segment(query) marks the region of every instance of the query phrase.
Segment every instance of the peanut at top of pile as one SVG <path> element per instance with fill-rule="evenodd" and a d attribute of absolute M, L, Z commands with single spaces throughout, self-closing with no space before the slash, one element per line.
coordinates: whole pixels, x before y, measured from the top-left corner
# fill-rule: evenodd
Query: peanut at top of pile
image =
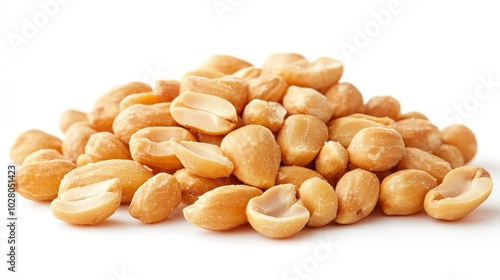
<path fill-rule="evenodd" d="M 129 204 L 129 215 L 145 223 L 155 223 L 164 220 L 182 203 L 184 217 L 191 223 L 202 228 L 218 231 L 228 230 L 249 222 L 256 231 L 269 238 L 285 238 L 297 234 L 304 226 L 321 227 L 330 223 L 351 224 L 361 220 L 372 212 L 377 203 L 387 215 L 411 215 L 424 209 L 432 218 L 450 220 L 462 219 L 487 199 L 492 190 L 493 182 L 489 173 L 481 167 L 465 166 L 476 155 L 477 143 L 473 131 L 459 123 L 440 130 L 419 112 L 402 113 L 399 101 L 392 96 L 375 96 L 365 102 L 361 93 L 353 84 L 340 81 L 343 71 L 342 62 L 323 56 L 312 62 L 297 53 L 278 53 L 268 57 L 260 68 L 233 56 L 215 55 L 179 80 L 158 80 L 153 88 L 141 82 L 133 82 L 113 88 L 98 98 L 89 114 L 72 109 L 61 113 L 60 127 L 65 136 L 63 140 L 41 130 L 28 130 L 18 136 L 10 150 L 11 159 L 20 166 L 16 179 L 16 191 L 25 198 L 36 201 L 52 201 L 51 210 L 55 217 L 70 224 L 95 225 L 110 217 L 122 204 Z"/>

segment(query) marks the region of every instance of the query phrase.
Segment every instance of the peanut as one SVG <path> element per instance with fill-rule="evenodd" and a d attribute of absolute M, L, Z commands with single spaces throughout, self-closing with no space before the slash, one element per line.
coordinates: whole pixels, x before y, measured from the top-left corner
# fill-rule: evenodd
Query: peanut
<path fill-rule="evenodd" d="M 179 94 L 180 92 L 180 84 L 178 81 L 174 80 L 157 80 L 155 83 L 155 88 L 154 86 L 153 94 L 157 96 L 161 103 L 162 102 L 169 102 L 173 101 Z"/>
<path fill-rule="evenodd" d="M 348 147 L 353 137 L 361 130 L 365 128 L 372 127 L 389 127 L 395 122 L 388 118 L 368 118 L 363 115 L 357 114 L 338 118 L 333 120 L 328 123 L 329 140 L 337 141 L 341 144 L 346 148 Z"/>
<path fill-rule="evenodd" d="M 326 180 L 321 174 L 314 170 L 305 167 L 299 166 L 280 166 L 279 169 L 278 174 L 276 178 L 276 185 L 287 184 L 292 184 L 296 186 L 301 186 L 303 182 L 311 178 L 317 178 L 321 179 Z"/>
<path fill-rule="evenodd" d="M 317 91 L 313 89 L 309 88 L 303 88 L 295 86 L 290 86 L 287 91 L 283 99 L 283 105 L 287 111 L 290 115 L 301 114 L 305 114 L 314 116 L 318 118 L 326 124 L 331 118 L 333 113 L 333 107 L 328 99 L 324 95 Z"/>
<path fill-rule="evenodd" d="M 286 82 L 281 76 L 273 75 L 265 75 L 263 76 L 257 77 L 248 81 L 248 90 L 247 103 L 254 99 L 258 99 L 267 101 L 282 102 L 283 98 L 286 93 L 288 86 Z"/>
<path fill-rule="evenodd" d="M 251 64 L 243 60 L 233 56 L 227 55 L 214 55 L 201 64 L 197 69 L 210 70 L 214 70 L 225 74 L 230 75 L 241 69 L 252 66 Z"/>
<path fill-rule="evenodd" d="M 453 145 L 457 147 L 463 155 L 464 159 L 464 163 L 467 163 L 473 159 L 477 152 L 477 142 L 476 138 L 474 134 L 467 126 L 460 124 L 455 124 L 444 128 L 441 132 L 441 138 L 443 143 Z"/>
<path fill-rule="evenodd" d="M 364 108 L 363 97 L 359 90 L 353 85 L 349 83 L 343 82 L 345 83 L 337 83 L 332 86 L 328 90 L 325 94 L 325 96 L 329 101 L 333 109 L 332 119 L 334 119 L 350 115 L 356 113 L 364 113 Z"/>
<path fill-rule="evenodd" d="M 292 63 L 298 60 L 305 59 L 305 57 L 299 54 L 295 53 L 276 53 L 269 55 L 264 62 L 262 68 L 261 76 L 272 74 L 273 70 L 274 67 L 279 66 L 287 65 Z"/>
<path fill-rule="evenodd" d="M 328 182 L 332 183 L 336 183 L 344 174 L 347 170 L 349 159 L 348 154 L 346 150 L 339 142 L 331 141 L 327 141 L 323 146 L 319 152 L 315 160 L 315 167 L 316 171 L 322 175 Z"/>
<path fill-rule="evenodd" d="M 149 92 L 137 93 L 126 96 L 125 98 L 120 101 L 119 106 L 120 111 L 122 111 L 127 108 L 133 105 L 139 104 L 148 105 L 156 104 L 161 102 L 160 98 L 151 91 Z"/>
<path fill-rule="evenodd" d="M 30 154 L 26 157 L 25 158 L 22 164 L 23 165 L 28 165 L 28 164 L 41 162 L 53 160 L 58 159 L 62 160 L 66 160 L 67 158 L 62 155 L 61 153 L 56 150 L 52 149 L 40 149 Z"/>
<path fill-rule="evenodd" d="M 327 182 L 318 178 L 311 178 L 301 184 L 299 190 L 300 198 L 299 203 L 309 210 L 310 216 L 306 226 L 313 227 L 321 227 L 331 222 L 336 218 L 338 206 L 338 201 L 337 196 L 332 186 Z"/>
<path fill-rule="evenodd" d="M 404 156 L 398 164 L 397 167 L 398 170 L 409 169 L 415 169 L 424 171 L 428 173 L 433 176 L 437 180 L 438 184 L 441 183 L 445 175 L 452 170 L 452 169 L 449 163 L 443 159 L 439 158 L 439 157 L 424 151 L 417 148 L 407 147 L 406 151 Z"/>
<path fill-rule="evenodd" d="M 280 103 L 270 101 L 266 101 L 258 99 L 254 99 L 249 102 L 246 106 L 243 112 L 242 119 L 245 125 L 252 124 L 258 124 L 263 126 L 267 128 L 273 132 L 277 132 L 281 127 L 284 121 L 287 111 Z"/>
<path fill-rule="evenodd" d="M 401 113 L 401 107 L 399 102 L 394 97 L 388 96 L 375 96 L 368 100 L 365 106 L 365 114 L 366 114 L 378 117 L 388 117 L 394 120 L 399 120 Z"/>
<path fill-rule="evenodd" d="M 178 181 L 181 192 L 181 196 L 182 202 L 188 205 L 192 204 L 202 195 L 207 192 L 220 186 L 220 185 L 216 180 L 211 178 L 207 178 L 195 175 L 189 172 L 184 168 L 176 171 L 173 175 Z"/>
<path fill-rule="evenodd" d="M 448 144 L 442 144 L 433 154 L 445 160 L 450 164 L 452 168 L 457 168 L 462 166 L 466 163 L 465 162 L 464 158 L 461 152 L 456 146 Z"/>
<path fill-rule="evenodd" d="M 74 162 L 76 162 L 78 156 L 85 153 L 85 148 L 91 136 L 97 132 L 90 123 L 86 122 L 78 122 L 73 124 L 67 129 L 64 140 L 62 144 L 62 151 L 64 156 L 65 156 Z"/>
<path fill-rule="evenodd" d="M 71 109 L 63 112 L 61 115 L 59 123 L 60 130 L 64 133 L 65 133 L 68 128 L 74 123 L 82 121 L 87 122 L 89 121 L 86 113 L 76 110 L 71 110 Z"/>
<path fill-rule="evenodd" d="M 37 129 L 31 129 L 23 132 L 17 136 L 9 150 L 9 155 L 13 162 L 18 165 L 21 165 L 26 157 L 30 154 L 38 150 L 43 149 L 53 149 L 59 152 L 62 152 L 62 141 L 57 137 Z"/>
<path fill-rule="evenodd" d="M 113 134 L 109 132 L 99 132 L 91 135 L 90 136 L 85 147 L 85 154 L 89 162 L 96 162 L 104 160 L 113 159 L 132 159 L 129 149 L 124 143 Z"/>
<path fill-rule="evenodd" d="M 239 70 L 233 73 L 232 76 L 235 77 L 240 78 L 246 81 L 259 77 L 261 73 L 261 69 L 259 69 L 253 66 L 247 66 L 249 67 L 242 68 Z"/>
<path fill-rule="evenodd" d="M 438 149 L 441 145 L 440 132 L 437 127 L 427 120 L 412 118 L 408 119 L 402 120 L 395 122 L 394 127 L 401 135 L 407 147 L 412 147 L 419 148 L 425 151 L 432 153 Z"/>

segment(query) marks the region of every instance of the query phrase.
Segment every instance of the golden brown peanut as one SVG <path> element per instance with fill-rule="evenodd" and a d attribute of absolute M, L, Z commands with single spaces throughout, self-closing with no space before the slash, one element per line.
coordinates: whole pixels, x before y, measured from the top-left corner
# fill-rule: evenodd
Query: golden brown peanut
<path fill-rule="evenodd" d="M 395 122 L 394 120 L 388 117 L 378 117 L 361 113 L 356 113 L 348 116 L 349 117 L 359 119 L 368 120 L 384 125 L 384 126 L 393 127 Z"/>
<path fill-rule="evenodd" d="M 227 177 L 232 173 L 234 166 L 232 162 L 227 157 L 223 155 L 221 149 L 216 145 L 206 143 L 190 141 L 180 140 L 177 138 L 170 138 L 170 147 L 186 169 L 190 172 L 196 175 L 209 178 Z"/>
<path fill-rule="evenodd" d="M 207 69 L 198 69 L 190 71 L 189 71 L 185 73 L 181 79 L 181 81 L 190 76 L 196 76 L 208 78 L 212 79 L 215 78 L 220 78 L 225 76 L 227 75 L 223 73 L 215 70 Z"/>
<path fill-rule="evenodd" d="M 401 135 L 407 147 L 412 147 L 419 148 L 425 151 L 432 153 L 438 149 L 441 145 L 440 132 L 437 127 L 427 120 L 412 118 L 395 122 L 394 127 Z"/>
<path fill-rule="evenodd" d="M 85 154 L 80 154 L 77 159 L 76 162 L 77 167 L 83 166 L 89 163 L 90 163 L 90 162 L 88 158 Z"/>
<path fill-rule="evenodd" d="M 120 101 L 119 105 L 120 111 L 122 111 L 127 108 L 133 105 L 139 104 L 148 105 L 156 104 L 161 102 L 160 98 L 151 91 L 149 92 L 137 93 L 126 96 L 125 98 Z"/>
<path fill-rule="evenodd" d="M 280 166 L 278 172 L 276 179 L 276 185 L 287 184 L 292 184 L 296 186 L 300 186 L 305 181 L 311 178 L 317 178 L 321 179 L 326 180 L 323 176 L 316 171 L 306 167 L 298 166 Z"/>
<path fill-rule="evenodd" d="M 350 162 L 356 166 L 369 171 L 383 171 L 393 168 L 405 155 L 405 144 L 400 134 L 395 130 L 391 128 L 381 127 L 371 127 L 360 130 L 353 138 L 347 149 Z"/>
<path fill-rule="evenodd" d="M 288 238 L 298 233 L 308 222 L 310 215 L 308 210 L 304 206 L 297 202 L 296 194 L 297 192 L 297 187 L 291 184 L 284 184 L 275 186 L 268 189 L 260 196 L 250 199 L 246 209 L 246 214 L 251 225 L 256 231 L 265 236 L 271 238 Z"/>
<path fill-rule="evenodd" d="M 123 190 L 123 194 L 121 197 L 122 203 L 130 203 L 135 192 L 143 183 L 153 176 L 153 173 L 142 165 L 135 161 L 131 160 L 115 159 L 111 160 L 107 160 L 94 163 L 89 163 L 83 166 L 77 168 L 66 174 L 61 181 L 59 188 L 59 195 L 70 189 L 104 181 L 112 178 L 116 178 L 120 179 L 119 186 Z"/>
<path fill-rule="evenodd" d="M 408 112 L 406 113 L 401 115 L 399 119 L 400 120 L 408 119 L 413 118 L 425 120 L 429 120 L 423 113 L 419 112 Z"/>
<path fill-rule="evenodd" d="M 211 178 L 207 178 L 195 175 L 189 172 L 184 168 L 176 171 L 173 175 L 178 181 L 181 192 L 182 198 L 182 202 L 188 205 L 193 204 L 198 198 L 200 196 L 207 192 L 220 186 L 220 184 L 216 180 Z"/>
<path fill-rule="evenodd" d="M 61 132 L 65 133 L 68 128 L 73 124 L 81 121 L 88 122 L 88 117 L 86 113 L 76 110 L 69 109 L 69 110 L 64 111 L 61 115 L 59 123 L 59 125 Z"/>
<path fill-rule="evenodd" d="M 436 179 L 438 184 L 440 184 L 446 174 L 452 170 L 452 169 L 449 163 L 443 159 L 439 158 L 439 157 L 424 151 L 417 148 L 408 147 L 406 150 L 405 155 L 398 164 L 397 167 L 398 170 L 409 169 L 415 169 L 424 171 L 428 173 Z"/>
<path fill-rule="evenodd" d="M 436 187 L 437 185 L 436 179 L 426 172 L 419 170 L 409 169 L 398 171 L 384 178 L 380 186 L 380 192 L 379 203 L 381 206 L 384 213 L 388 215 L 410 215 L 418 212 L 423 209 L 425 195 L 426 195 L 428 191 Z"/>
<path fill-rule="evenodd" d="M 40 149 L 30 154 L 26 157 L 25 158 L 22 164 L 23 165 L 28 165 L 28 164 L 41 162 L 59 159 L 60 160 L 68 160 L 61 153 L 56 150 L 52 149 Z"/>
<path fill-rule="evenodd" d="M 112 215 L 119 208 L 122 197 L 122 190 L 118 177 L 90 184 L 68 190 L 59 194 L 59 197 L 52 201 L 51 206 L 51 213 L 57 218 L 68 223 L 78 225 L 95 225 L 103 221 Z"/>
<path fill-rule="evenodd" d="M 237 129 L 226 135 L 223 140 L 220 147 L 223 153 L 234 165 L 233 174 L 240 180 L 246 184 L 262 188 L 269 188 L 273 186 L 277 175 L 281 160 L 281 154 L 280 149 L 276 141 L 274 136 L 270 130 L 260 125 L 248 125 Z"/>
<path fill-rule="evenodd" d="M 43 149 L 54 149 L 59 152 L 62 152 L 62 141 L 57 137 L 37 129 L 34 129 L 25 131 L 18 135 L 11 146 L 9 151 L 9 155 L 12 161 L 17 165 L 21 165 L 26 157 L 30 154 L 38 150 Z"/>
<path fill-rule="evenodd" d="M 299 203 L 309 210 L 310 216 L 309 220 L 306 224 L 310 227 L 320 227 L 325 225 L 334 220 L 337 214 L 338 204 L 337 196 L 332 186 L 327 182 L 318 178 L 312 178 L 305 181 L 299 188 L 300 198 Z"/>
<path fill-rule="evenodd" d="M 206 134 L 215 135 L 220 135 L 225 134 L 232 130 L 237 126 L 238 120 L 238 116 L 235 108 L 229 101 L 217 96 L 206 94 L 190 92 L 184 92 L 171 103 L 170 111 L 175 121 L 185 127 L 200 131 Z"/>
<path fill-rule="evenodd" d="M 128 209 L 129 213 L 132 217 L 141 221 L 146 224 L 159 222 L 165 220 L 181 202 L 181 192 L 179 182 L 172 175 L 165 173 L 158 173 L 147 181 L 137 189 L 130 204 Z"/>
<path fill-rule="evenodd" d="M 290 86 L 287 91 L 283 99 L 283 106 L 287 109 L 288 114 L 292 115 L 299 114 L 305 114 L 314 116 L 318 118 L 326 124 L 331 118 L 333 113 L 333 108 L 328 99 L 324 95 L 317 91 L 313 89 L 309 88 L 303 88 L 295 86 Z"/>
<path fill-rule="evenodd" d="M 233 56 L 227 55 L 214 55 L 201 64 L 197 69 L 208 70 L 214 70 L 225 74 L 230 75 L 241 69 L 251 66 L 251 64 L 243 60 Z"/>
<path fill-rule="evenodd" d="M 449 163 L 450 163 L 452 169 L 460 167 L 464 165 L 465 163 L 464 158 L 462 154 L 458 148 L 456 146 L 448 144 L 442 144 L 433 154 L 445 160 Z"/>
<path fill-rule="evenodd" d="M 276 140 L 280 148 L 282 161 L 287 165 L 293 165 L 304 166 L 312 162 L 324 144 L 328 139 L 328 128 L 321 120 L 314 116 L 308 115 L 293 115 L 285 119 L 282 127 L 277 135 Z"/>
<path fill-rule="evenodd" d="M 113 132 L 119 139 L 128 144 L 132 135 L 136 132 L 143 128 L 159 126 L 176 126 L 177 124 L 171 114 L 171 104 L 166 102 L 150 105 L 136 104 L 120 112 L 113 123 Z"/>
<path fill-rule="evenodd" d="M 305 59 L 305 57 L 299 54 L 295 53 L 276 53 L 269 55 L 264 62 L 262 68 L 261 76 L 272 74 L 274 66 L 278 66 L 287 65 L 292 63 L 298 60 Z"/>
<path fill-rule="evenodd" d="M 476 155 L 477 151 L 477 141 L 474 134 L 467 126 L 460 124 L 455 124 L 444 128 L 441 132 L 441 138 L 443 143 L 453 145 L 459 149 L 462 154 L 464 158 L 464 162 L 467 163 Z"/>
<path fill-rule="evenodd" d="M 270 101 L 266 101 L 258 99 L 254 99 L 249 102 L 246 106 L 243 112 L 242 119 L 245 125 L 252 124 L 256 124 L 261 125 L 271 130 L 273 133 L 278 131 L 282 125 L 287 111 L 280 103 Z"/>
<path fill-rule="evenodd" d="M 248 222 L 246 214 L 246 208 L 248 203 L 251 198 L 261 195 L 262 191 L 254 187 L 243 185 L 228 185 L 216 188 L 207 192 L 200 196 L 196 202 L 188 206 L 183 209 L 184 216 L 188 222 L 202 228 L 215 231 L 223 231 L 232 229 Z"/>
<path fill-rule="evenodd" d="M 184 140 L 196 141 L 194 135 L 185 128 L 172 126 L 160 127 L 149 127 L 141 129 L 132 135 L 129 144 L 131 155 L 134 160 L 158 172 L 171 172 L 183 168 L 182 164 L 175 154 L 171 147 L 169 140 L 172 138 L 176 138 Z"/>
<path fill-rule="evenodd" d="M 332 118 L 334 119 L 350 115 L 356 113 L 364 113 L 364 108 L 363 97 L 359 90 L 353 85 L 350 83 L 344 82 L 342 83 L 337 83 L 332 86 L 328 90 L 325 94 L 325 96 L 329 101 L 333 109 L 333 113 Z"/>
<path fill-rule="evenodd" d="M 365 128 L 372 127 L 384 127 L 391 126 L 380 121 L 376 121 L 362 117 L 358 117 L 351 115 L 344 117 L 338 118 L 333 120 L 328 123 L 329 139 L 333 141 L 337 141 L 346 148 L 348 147 L 353 137 L 361 130 Z M 390 120 L 389 118 L 385 118 L 382 120 Z M 395 122 L 391 120 L 393 124 Z"/>
<path fill-rule="evenodd" d="M 154 86 L 153 94 L 157 96 L 161 103 L 162 102 L 170 102 L 178 96 L 180 91 L 180 84 L 178 81 L 174 80 L 157 80 L 155 83 L 155 88 Z"/>
<path fill-rule="evenodd" d="M 368 100 L 365 106 L 365 114 L 366 114 L 378 117 L 388 117 L 394 120 L 399 120 L 401 113 L 401 107 L 399 102 L 394 98 L 390 96 L 375 96 Z"/>
<path fill-rule="evenodd" d="M 77 167 L 73 162 L 63 159 L 52 159 L 54 160 L 43 161 L 26 164 L 23 164 L 19 169 L 16 175 L 16 191 L 25 198 L 35 201 L 50 201 L 56 198 L 58 194 L 59 185 L 64 176 L 69 172 Z"/>
<path fill-rule="evenodd" d="M 233 73 L 232 76 L 243 79 L 243 80 L 247 81 L 251 79 L 259 77 L 261 73 L 261 69 L 259 69 L 253 66 L 249 66 L 241 69 Z"/>
<path fill-rule="evenodd" d="M 289 85 L 293 85 L 303 87 L 312 88 L 319 91 L 329 88 L 334 84 L 339 81 L 343 73 L 343 64 L 338 60 L 326 57 L 321 57 L 313 62 L 310 62 L 306 59 L 297 60 L 289 64 L 277 65 L 273 67 L 272 73 L 283 77 Z"/>
<path fill-rule="evenodd" d="M 324 178 L 333 184 L 337 182 L 347 171 L 347 167 L 349 160 L 348 154 L 346 150 L 339 142 L 331 141 L 327 141 L 323 146 L 319 152 L 315 160 L 315 168 L 317 172 L 321 174 Z"/>
<path fill-rule="evenodd" d="M 248 92 L 248 83 L 239 77 L 227 76 L 213 79 L 197 76 L 189 76 L 182 80 L 180 87 L 180 93 L 189 92 L 201 93 L 220 97 L 230 102 L 236 110 L 239 115 L 242 112 L 246 103 Z"/>
<path fill-rule="evenodd" d="M 112 131 L 113 125 L 113 121 L 120 111 L 120 101 L 130 94 L 153 91 L 150 86 L 141 82 L 133 82 L 115 87 L 105 93 L 95 101 L 92 112 L 88 115 L 90 123 L 99 131 Z"/>
<path fill-rule="evenodd" d="M 62 143 L 62 152 L 64 156 L 68 158 L 74 162 L 76 162 L 78 156 L 85 153 L 85 147 L 87 144 L 90 137 L 98 131 L 94 129 L 90 123 L 86 122 L 77 122 L 70 126 L 66 131 L 65 138 Z"/>
<path fill-rule="evenodd" d="M 250 102 L 251 100 L 258 99 L 267 101 L 280 102 L 282 101 L 288 87 L 288 85 L 284 79 L 280 76 L 269 74 L 271 75 L 266 75 L 255 78 L 248 81 L 248 93 L 246 103 Z"/>
<path fill-rule="evenodd" d="M 123 142 L 110 132 L 98 132 L 91 135 L 85 147 L 85 154 L 90 162 L 96 162 L 104 160 L 113 159 L 132 159 L 129 149 Z"/>
<path fill-rule="evenodd" d="M 207 143 L 216 145 L 220 147 L 220 145 L 225 135 L 209 135 L 204 133 L 198 132 L 196 134 L 198 138 L 199 142 Z"/>
<path fill-rule="evenodd" d="M 337 216 L 334 221 L 341 224 L 351 224 L 359 221 L 369 215 L 373 210 L 377 203 L 379 196 L 380 183 L 376 175 L 368 171 L 358 168 L 344 174 L 338 182 L 335 189 L 338 200 L 338 207 Z"/>
<path fill-rule="evenodd" d="M 468 215 L 488 198 L 491 193 L 493 186 L 493 181 L 489 173 L 484 169 L 480 167 L 470 166 L 463 166 L 450 171 L 445 177 L 440 185 L 429 191 L 425 197 L 424 206 L 425 211 L 433 218 L 447 220 L 458 220 Z"/>

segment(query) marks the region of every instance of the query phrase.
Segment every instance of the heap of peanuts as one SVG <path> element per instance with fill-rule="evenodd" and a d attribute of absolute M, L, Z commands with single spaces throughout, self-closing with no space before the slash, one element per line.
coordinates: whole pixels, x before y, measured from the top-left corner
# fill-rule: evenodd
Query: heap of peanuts
<path fill-rule="evenodd" d="M 332 223 L 351 224 L 359 221 L 371 213 L 378 203 L 386 215 L 411 215 L 424 209 L 432 218 L 450 220 L 462 219 L 487 199 L 492 190 L 493 182 L 489 173 L 481 167 L 465 166 L 476 155 L 477 143 L 473 132 L 464 125 L 456 124 L 440 130 L 419 112 L 401 113 L 399 101 L 390 96 L 377 96 L 365 101 L 359 90 L 351 83 L 339 81 L 344 70 L 340 61 L 325 56 L 311 62 L 297 53 L 271 54 L 260 68 L 233 56 L 215 55 L 179 80 L 158 80 L 152 89 L 147 83 L 133 82 L 113 88 L 98 98 L 89 114 L 71 109 L 62 113 L 59 126 L 65 135 L 63 140 L 40 130 L 28 130 L 18 136 L 10 150 L 11 159 L 20 166 L 16 178 L 18 194 L 33 201 L 51 201 L 51 211 L 55 217 L 68 223 L 80 225 L 95 225 L 110 217 L 121 205 L 127 204 L 131 216 L 145 223 L 155 223 L 166 219 L 179 205 L 184 204 L 183 213 L 187 221 L 201 228 L 218 231 L 230 230 L 248 222 L 256 231 L 269 238 L 284 238 L 293 236 L 306 226 L 319 227 Z"/>

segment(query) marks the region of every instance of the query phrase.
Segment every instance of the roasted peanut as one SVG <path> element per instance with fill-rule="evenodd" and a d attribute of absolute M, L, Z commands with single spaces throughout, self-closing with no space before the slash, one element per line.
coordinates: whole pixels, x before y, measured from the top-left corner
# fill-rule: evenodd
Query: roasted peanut
<path fill-rule="evenodd" d="M 67 110 L 62 113 L 60 118 L 59 125 L 61 132 L 65 133 L 68 128 L 74 123 L 82 121 L 87 122 L 88 122 L 88 117 L 86 113 L 76 110 L 75 110 L 69 109 L 71 110 Z"/>
<path fill-rule="evenodd" d="M 332 119 L 334 119 L 350 115 L 356 113 L 364 113 L 364 108 L 363 97 L 359 90 L 353 85 L 350 83 L 345 82 L 341 83 L 337 83 L 332 86 L 328 90 L 325 94 L 325 96 L 329 101 L 333 109 Z"/>
<path fill-rule="evenodd" d="M 201 64 L 197 69 L 210 70 L 214 70 L 225 74 L 230 75 L 241 69 L 252 66 L 251 64 L 243 60 L 233 56 L 227 55 L 214 55 Z"/>
<path fill-rule="evenodd" d="M 215 70 L 209 69 L 197 69 L 195 70 L 189 71 L 185 73 L 181 79 L 182 80 L 190 76 L 196 76 L 208 78 L 214 79 L 212 78 L 220 78 L 225 76 L 227 75 L 223 73 Z"/>
<path fill-rule="evenodd" d="M 23 165 L 28 165 L 28 164 L 41 162 L 53 160 L 57 159 L 64 160 L 68 160 L 61 153 L 56 150 L 52 149 L 40 149 L 26 156 L 22 164 Z"/>
<path fill-rule="evenodd" d="M 119 105 L 120 111 L 122 111 L 127 108 L 133 105 L 139 104 L 148 105 L 156 104 L 161 102 L 160 98 L 151 91 L 149 92 L 137 93 L 126 96 L 125 98 L 120 101 Z"/>
<path fill-rule="evenodd" d="M 317 91 L 313 89 L 309 88 L 303 88 L 295 86 L 290 86 L 287 91 L 283 99 L 283 105 L 287 111 L 290 115 L 301 114 L 305 114 L 314 116 L 318 118 L 326 124 L 331 118 L 333 113 L 333 108 L 328 99 L 324 95 Z"/>
<path fill-rule="evenodd" d="M 26 157 L 30 154 L 38 150 L 43 149 L 54 149 L 59 152 L 62 152 L 62 141 L 57 137 L 47 133 L 40 130 L 33 129 L 25 131 L 18 135 L 11 147 L 10 146 L 9 155 L 13 162 L 18 165 L 21 165 Z"/>
<path fill-rule="evenodd" d="M 295 53 L 276 53 L 269 55 L 264 62 L 262 68 L 261 76 L 272 74 L 273 70 L 274 67 L 278 66 L 287 65 L 292 63 L 298 60 L 305 59 L 305 57 L 299 54 Z"/>
<path fill-rule="evenodd" d="M 380 186 L 380 193 L 379 202 L 384 213 L 388 215 L 411 215 L 423 209 L 425 195 L 426 195 L 428 191 L 436 187 L 437 185 L 436 179 L 426 172 L 420 170 L 409 169 L 398 171 L 384 178 Z"/>
<path fill-rule="evenodd" d="M 110 132 L 99 132 L 91 135 L 89 138 L 85 147 L 85 154 L 90 162 L 96 162 L 104 160 L 113 159 L 132 159 L 129 149 L 123 142 Z"/>
<path fill-rule="evenodd" d="M 157 80 L 155 83 L 155 88 L 154 86 L 153 94 L 157 96 L 161 103 L 162 102 L 170 102 L 178 96 L 180 92 L 180 84 L 178 81 L 174 80 Z"/>
<path fill-rule="evenodd" d="M 400 161 L 397 166 L 397 170 L 410 169 L 415 169 L 424 171 L 428 173 L 433 176 L 437 181 L 439 185 L 447 173 L 451 171 L 451 167 L 449 163 L 443 159 L 439 158 L 439 157 L 424 151 L 417 148 L 408 147 L 403 158 Z"/>
<path fill-rule="evenodd" d="M 246 215 L 251 226 L 258 232 L 266 237 L 275 238 L 285 238 L 290 237 L 298 233 L 308 223 L 310 216 L 309 211 L 304 206 L 297 202 L 296 193 L 297 186 L 290 184 L 284 184 L 272 187 L 267 190 L 260 196 L 252 198 L 248 203 L 246 210 Z"/>
<path fill-rule="evenodd" d="M 90 161 L 86 155 L 84 154 L 80 154 L 77 159 L 76 162 L 76 163 L 78 167 L 86 165 L 86 164 L 90 163 Z"/>
<path fill-rule="evenodd" d="M 197 201 L 183 209 L 184 216 L 188 222 L 202 228 L 215 231 L 223 231 L 232 229 L 248 222 L 246 214 L 246 210 L 249 200 L 262 194 L 262 191 L 254 187 L 243 185 L 228 185 L 216 188 L 205 193 L 199 197 Z"/>
<path fill-rule="evenodd" d="M 315 160 L 315 167 L 316 171 L 322 175 L 325 179 L 332 183 L 336 183 L 347 171 L 347 167 L 349 160 L 348 154 L 346 150 L 339 142 L 331 141 L 327 141 L 323 146 L 319 152 Z"/>
<path fill-rule="evenodd" d="M 159 173 L 149 179 L 142 185 L 138 188 L 133 197 L 128 209 L 131 216 L 145 223 L 156 223 L 165 220 L 181 202 L 181 192 L 179 182 L 172 175 L 165 173 Z"/>
<path fill-rule="evenodd" d="M 423 113 L 419 112 L 411 111 L 413 112 L 408 112 L 401 115 L 400 116 L 399 120 L 401 120 L 413 118 L 425 120 L 429 120 Z"/>
<path fill-rule="evenodd" d="M 387 127 L 391 125 L 394 121 L 388 118 L 380 118 L 376 120 L 363 117 L 359 114 L 355 114 L 357 115 L 352 115 L 335 119 L 329 122 L 328 124 L 329 140 L 337 141 L 341 144 L 346 148 L 348 147 L 353 137 L 362 129 L 370 127 Z"/>
<path fill-rule="evenodd" d="M 323 176 L 316 171 L 305 167 L 299 166 L 280 166 L 278 172 L 276 179 L 276 185 L 287 184 L 292 184 L 296 186 L 301 186 L 303 182 L 311 178 L 317 178 L 321 179 L 326 180 Z"/>
<path fill-rule="evenodd" d="M 182 202 L 188 205 L 193 204 L 198 198 L 200 196 L 207 192 L 220 186 L 217 180 L 211 178 L 207 178 L 195 175 L 189 172 L 184 168 L 176 171 L 173 175 L 178 181 L 181 192 L 182 198 Z"/>
<path fill-rule="evenodd" d="M 245 125 L 252 124 L 256 124 L 261 125 L 271 130 L 273 133 L 279 130 L 283 123 L 287 110 L 279 103 L 270 101 L 266 101 L 258 99 L 254 99 L 247 104 L 243 112 L 242 119 Z"/>
<path fill-rule="evenodd" d="M 448 144 L 442 144 L 433 154 L 445 160 L 450 164 L 452 168 L 457 168 L 462 166 L 466 163 L 465 162 L 464 158 L 461 152 L 456 146 Z"/>
<path fill-rule="evenodd" d="M 94 225 L 103 221 L 112 215 L 119 208 L 122 194 L 120 181 L 116 178 L 110 179 L 83 186 L 70 189 L 63 192 L 51 203 L 51 210 L 53 215 L 57 218 L 68 223 L 78 225 Z"/>
<path fill-rule="evenodd" d="M 250 66 L 243 68 L 233 73 L 232 76 L 235 77 L 240 78 L 246 81 L 259 77 L 261 73 L 261 69 L 259 69 L 253 66 Z"/>
<path fill-rule="evenodd" d="M 334 221 L 341 224 L 351 224 L 359 221 L 369 215 L 373 210 L 377 203 L 379 196 L 380 183 L 376 175 L 368 171 L 358 168 L 344 174 L 337 183 L 335 190 L 338 200 L 338 208 L 337 215 Z"/>
<path fill-rule="evenodd" d="M 444 128 L 441 132 L 441 138 L 443 143 L 453 145 L 459 149 L 462 154 L 464 158 L 464 162 L 467 163 L 476 155 L 477 151 L 477 142 L 476 138 L 474 134 L 467 126 L 460 124 L 455 124 Z"/>
<path fill-rule="evenodd" d="M 399 101 L 393 97 L 389 96 L 375 96 L 368 100 L 365 106 L 365 114 L 366 114 L 378 117 L 388 117 L 394 120 L 399 120 L 401 113 L 401 107 Z"/>
<path fill-rule="evenodd" d="M 301 184 L 299 190 L 300 198 L 299 202 L 310 212 L 310 217 L 307 223 L 308 227 L 320 227 L 325 225 L 334 220 L 337 214 L 338 204 L 337 196 L 332 186 L 327 182 L 318 178 L 311 178 Z"/>
<path fill-rule="evenodd" d="M 429 191 L 425 197 L 424 206 L 425 211 L 433 218 L 447 220 L 455 220 L 460 219 L 466 216 L 470 213 L 486 200 L 491 193 L 493 186 L 493 181 L 489 173 L 484 169 L 480 167 L 470 166 L 463 166 L 450 171 L 444 178 L 442 183 L 435 188 Z"/>
<path fill-rule="evenodd" d="M 62 151 L 64 156 L 65 156 L 74 162 L 76 162 L 78 156 L 85 153 L 85 148 L 91 136 L 97 132 L 90 123 L 86 122 L 77 122 L 70 126 L 66 131 L 65 138 L 62 143 Z"/>
<path fill-rule="evenodd" d="M 280 102 L 282 101 L 288 87 L 288 85 L 284 79 L 280 76 L 274 75 L 265 75 L 249 80 L 248 83 L 248 88 L 247 103 L 254 99 L 258 99 L 268 101 Z"/>
<path fill-rule="evenodd" d="M 419 148 L 425 151 L 432 153 L 438 149 L 441 145 L 440 132 L 437 127 L 427 120 L 412 118 L 408 119 L 402 120 L 395 122 L 394 127 L 401 135 L 407 147 L 412 147 Z"/>
<path fill-rule="evenodd" d="M 233 174 L 240 180 L 246 184 L 262 188 L 269 188 L 273 186 L 277 175 L 281 160 L 281 154 L 280 149 L 276 141 L 274 136 L 270 130 L 260 125 L 248 125 L 237 129 L 226 135 L 223 140 L 220 147 L 223 153 L 234 165 Z"/>

